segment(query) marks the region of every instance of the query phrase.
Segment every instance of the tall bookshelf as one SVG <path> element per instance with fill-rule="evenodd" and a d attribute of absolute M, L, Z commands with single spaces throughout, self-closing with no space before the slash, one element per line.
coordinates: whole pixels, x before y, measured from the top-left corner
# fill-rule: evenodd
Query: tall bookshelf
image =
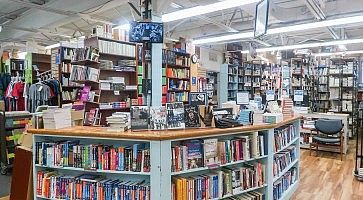
<path fill-rule="evenodd" d="M 316 104 L 316 111 L 324 113 L 328 111 L 329 109 L 329 64 L 324 60 L 319 60 L 316 67 L 316 72 L 317 74 L 315 75 L 316 79 L 315 83 L 316 93 L 316 97 L 312 96 L 311 99 L 315 98 Z"/>
<path fill-rule="evenodd" d="M 138 74 L 142 74 L 140 66 L 142 67 L 142 61 L 139 60 L 138 45 L 135 43 L 121 41 L 100 37 L 92 37 L 85 39 L 84 45 L 87 47 L 97 48 L 99 51 L 99 61 L 85 60 L 72 61 L 72 74 L 76 66 L 84 67 L 95 72 L 96 79 L 76 80 L 71 80 L 74 82 L 91 88 L 93 99 L 88 101 L 84 101 L 85 105 L 85 113 L 95 109 L 99 111 L 100 117 L 100 125 L 106 125 L 106 117 L 111 116 L 113 112 L 122 111 L 129 112 L 131 105 L 142 105 L 145 103 L 139 100 L 140 95 L 138 90 L 144 76 L 141 76 L 141 82 Z M 119 80 L 123 80 L 124 85 L 119 83 Z"/>
<path fill-rule="evenodd" d="M 191 65 L 190 54 L 178 51 L 164 49 L 163 52 L 163 61 L 162 59 L 163 67 L 162 81 L 163 87 L 163 93 L 162 102 L 163 104 L 173 102 L 179 102 L 188 103 L 189 95 L 191 87 L 190 67 Z"/>
<path fill-rule="evenodd" d="M 123 181 L 126 185 L 128 180 L 136 185 L 140 182 L 147 186 L 150 196 L 149 200 L 172 199 L 176 196 L 183 196 L 188 194 L 187 190 L 191 191 L 194 188 L 172 189 L 178 187 L 176 182 L 179 178 L 185 183 L 194 179 L 207 179 L 212 175 L 217 175 L 220 181 L 219 185 L 226 185 L 219 188 L 220 192 L 216 198 L 209 198 L 214 200 L 234 197 L 251 192 L 257 192 L 263 195 L 265 199 L 289 200 L 297 189 L 300 179 L 299 167 L 300 163 L 299 135 L 300 117 L 295 117 L 274 125 L 257 125 L 234 128 L 222 129 L 194 130 L 189 130 L 186 136 L 184 130 L 162 133 L 156 132 L 150 135 L 150 131 L 119 134 L 108 131 L 104 128 L 94 127 L 76 127 L 64 130 L 37 130 L 33 129 L 28 131 L 33 134 L 33 155 L 34 199 L 64 199 L 58 195 L 52 196 L 42 190 L 48 185 L 41 182 L 47 179 L 40 178 L 43 172 L 53 171 L 51 177 L 76 178 L 82 174 L 95 175 L 96 181 L 85 178 L 79 182 L 92 183 L 100 181 L 104 178 Z M 98 161 L 93 159 L 87 160 L 87 154 L 77 154 L 83 162 L 69 164 L 66 159 L 57 160 L 47 159 L 40 161 L 39 153 L 45 153 L 40 150 L 45 144 L 50 149 L 58 148 L 58 145 L 72 145 L 77 141 L 76 145 L 81 149 L 108 147 L 112 149 L 123 147 L 128 151 L 133 150 L 140 152 L 142 157 L 149 155 L 146 162 L 141 162 L 146 168 L 138 168 L 140 159 L 131 159 L 132 162 L 131 168 L 120 168 L 114 164 L 106 165 L 91 165 Z M 237 142 L 243 142 L 243 138 L 251 141 L 257 148 L 251 147 L 249 156 L 245 154 L 237 154 L 237 152 L 248 152 L 248 149 L 234 149 L 227 152 L 231 155 L 237 155 L 227 158 L 222 154 L 217 154 L 219 162 L 215 165 L 204 164 L 204 147 L 200 146 L 202 165 L 184 168 L 176 171 L 175 159 L 179 152 L 187 150 L 183 146 L 197 140 L 201 145 L 205 145 L 212 140 L 221 143 L 231 142 L 231 146 Z M 232 170 L 244 169 L 253 176 L 258 176 L 258 183 L 245 186 L 241 183 L 233 186 L 232 181 L 236 182 L 231 172 Z M 200 188 L 209 194 L 213 194 L 199 183 Z M 68 157 L 67 153 L 63 154 L 63 151 L 55 151 L 62 154 L 60 157 Z M 287 159 L 280 159 L 287 154 L 294 155 Z M 75 183 L 72 179 L 66 186 L 71 187 Z M 258 175 L 252 175 L 254 170 L 259 171 Z M 209 186 L 216 185 L 216 182 L 211 182 Z M 283 160 L 287 161 L 283 165 L 279 165 Z M 279 137 L 288 134 L 290 137 Z M 105 159 L 111 153 L 100 159 Z M 284 141 L 278 141 L 283 138 L 287 139 Z M 181 161 L 187 166 L 188 162 Z M 132 156 L 132 153 L 124 156 Z M 131 163 L 126 163 L 127 167 Z M 71 154 L 76 152 L 68 152 Z"/>
<path fill-rule="evenodd" d="M 243 91 L 248 91 L 250 94 L 250 98 L 254 98 L 256 94 L 260 96 L 262 93 L 261 87 L 262 81 L 263 66 L 263 62 L 259 60 L 253 60 L 255 61 L 246 62 L 245 61 L 241 67 L 242 67 L 244 74 L 243 73 L 244 78 L 243 83 Z"/>
<path fill-rule="evenodd" d="M 358 64 L 356 60 L 352 58 L 337 58 L 335 59 L 330 59 L 331 63 L 329 70 L 329 89 L 330 111 L 332 112 L 349 114 L 350 116 L 348 119 L 349 129 L 350 127 L 349 137 L 351 137 L 355 134 L 357 130 L 356 126 L 357 122 L 357 110 L 358 106 L 357 97 L 357 68 Z"/>
<path fill-rule="evenodd" d="M 292 58 L 290 61 L 290 66 L 292 75 L 291 84 L 291 94 L 293 95 L 295 90 L 303 90 L 304 92 L 304 100 L 303 104 L 295 102 L 296 105 L 302 105 L 306 107 L 314 107 L 312 106 L 310 97 L 312 97 L 314 92 L 315 92 L 313 88 L 314 86 L 313 81 L 312 70 L 310 64 L 310 59 L 308 58 Z"/>

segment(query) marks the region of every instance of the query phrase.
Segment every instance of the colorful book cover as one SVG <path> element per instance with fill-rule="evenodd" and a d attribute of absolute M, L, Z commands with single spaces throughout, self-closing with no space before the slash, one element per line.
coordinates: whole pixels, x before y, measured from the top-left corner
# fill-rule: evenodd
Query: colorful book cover
<path fill-rule="evenodd" d="M 185 127 L 199 127 L 201 126 L 200 122 L 199 113 L 199 109 L 197 107 L 193 106 L 185 106 L 185 114 L 184 112 L 185 118 Z"/>
<path fill-rule="evenodd" d="M 184 142 L 184 145 L 187 146 L 188 152 L 187 154 L 188 158 L 188 169 L 203 167 L 203 152 L 202 141 L 200 140 L 192 140 Z"/>
<path fill-rule="evenodd" d="M 132 106 L 131 109 L 131 129 L 133 130 L 148 129 L 149 115 L 149 107 L 147 106 Z"/>
<path fill-rule="evenodd" d="M 166 104 L 167 116 L 167 128 L 170 129 L 181 129 L 185 128 L 184 113 L 184 104 L 181 102 L 176 102 L 174 103 L 168 103 Z"/>
<path fill-rule="evenodd" d="M 167 125 L 166 118 L 166 110 L 165 106 L 156 106 L 150 108 L 150 117 L 151 115 L 150 124 L 150 128 L 156 130 L 162 130 L 166 129 Z"/>

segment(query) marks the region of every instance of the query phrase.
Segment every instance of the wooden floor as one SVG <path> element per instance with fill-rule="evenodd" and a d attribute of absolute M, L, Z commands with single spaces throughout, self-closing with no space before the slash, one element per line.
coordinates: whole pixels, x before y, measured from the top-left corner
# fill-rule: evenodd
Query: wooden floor
<path fill-rule="evenodd" d="M 320 152 L 318 157 L 315 152 L 312 152 L 312 156 L 309 156 L 309 150 L 302 150 L 301 155 L 301 163 L 300 168 L 301 176 L 299 187 L 292 199 L 295 200 L 363 200 L 363 182 L 356 181 L 352 174 L 355 164 L 354 160 L 355 150 L 355 141 L 351 140 L 349 143 L 349 151 L 347 155 L 343 157 L 343 161 L 340 161 L 340 156 L 341 155 L 327 152 Z"/>

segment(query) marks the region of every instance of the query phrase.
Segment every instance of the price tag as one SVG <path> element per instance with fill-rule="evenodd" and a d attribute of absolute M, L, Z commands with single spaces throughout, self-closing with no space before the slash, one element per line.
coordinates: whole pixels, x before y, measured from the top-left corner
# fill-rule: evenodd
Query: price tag
<path fill-rule="evenodd" d="M 40 86 L 38 89 L 39 92 L 41 92 L 43 88 L 43 86 Z"/>
<path fill-rule="evenodd" d="M 114 91 L 114 95 L 120 95 L 120 91 Z"/>

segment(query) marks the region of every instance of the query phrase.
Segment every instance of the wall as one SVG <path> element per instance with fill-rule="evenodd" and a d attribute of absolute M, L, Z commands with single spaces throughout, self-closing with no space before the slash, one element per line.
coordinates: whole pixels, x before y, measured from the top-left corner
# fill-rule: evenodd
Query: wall
<path fill-rule="evenodd" d="M 218 72 L 220 71 L 220 67 L 223 62 L 223 55 L 221 52 L 214 50 L 202 47 L 200 49 L 200 54 L 199 67 L 206 69 L 209 71 L 214 71 Z"/>

